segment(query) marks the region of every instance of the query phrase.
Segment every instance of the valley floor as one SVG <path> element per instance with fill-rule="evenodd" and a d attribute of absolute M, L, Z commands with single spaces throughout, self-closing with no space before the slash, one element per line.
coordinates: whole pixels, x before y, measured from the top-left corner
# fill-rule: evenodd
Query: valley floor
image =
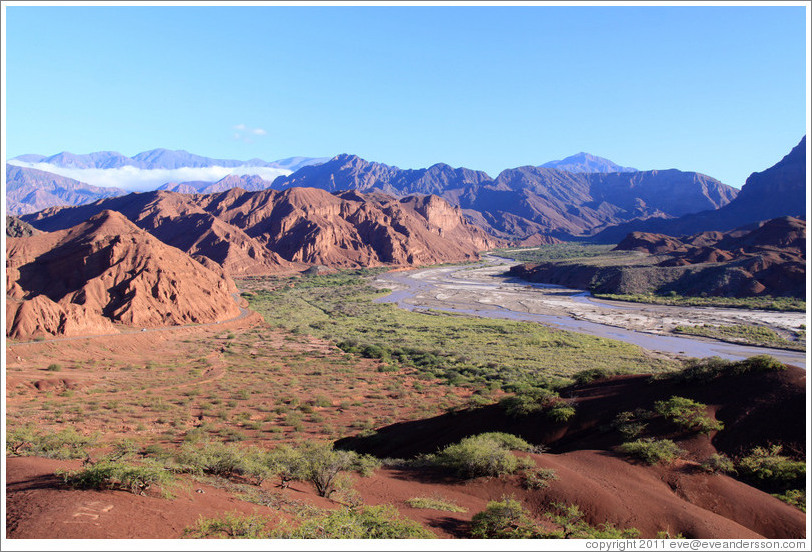
<path fill-rule="evenodd" d="M 723 358 L 736 359 L 767 353 L 786 363 L 804 367 L 806 354 L 787 350 L 736 345 L 708 339 L 677 337 L 672 333 L 678 326 L 725 325 L 763 326 L 788 337 L 805 323 L 805 313 L 765 311 L 714 307 L 680 307 L 593 299 L 586 292 L 553 285 L 533 284 L 503 275 L 508 267 L 516 262 L 487 255 L 485 266 L 441 267 L 381 274 L 375 281 L 375 285 L 395 290 L 383 301 L 397 303 L 401 308 L 446 310 L 488 317 L 535 321 L 566 329 L 634 343 L 648 349 L 672 356 L 706 357 L 715 355 Z"/>

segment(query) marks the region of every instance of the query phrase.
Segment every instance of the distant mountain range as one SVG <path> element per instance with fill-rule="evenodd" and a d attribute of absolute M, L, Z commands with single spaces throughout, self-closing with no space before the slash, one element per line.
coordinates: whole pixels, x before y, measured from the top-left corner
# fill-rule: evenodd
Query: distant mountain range
<path fill-rule="evenodd" d="M 407 170 L 364 160 L 354 155 L 342 154 L 322 164 L 303 168 L 290 175 L 276 178 L 272 188 L 311 187 L 332 191 L 344 190 L 379 191 L 398 196 L 410 194 L 435 194 L 462 208 L 472 221 L 492 234 L 507 238 L 527 238 L 539 234 L 559 237 L 587 235 L 607 226 L 639 218 L 672 218 L 706 209 L 715 209 L 725 205 L 736 196 L 738 190 L 705 175 L 675 170 L 622 173 L 574 173 L 556 169 L 527 166 L 505 170 L 494 180 L 483 172 L 437 164 L 425 169 Z"/>
<path fill-rule="evenodd" d="M 157 189 L 188 194 L 213 194 L 236 188 L 251 191 L 305 187 L 329 191 L 381 192 L 398 198 L 418 194 L 435 194 L 461 209 L 469 221 L 494 236 L 525 244 L 549 243 L 558 239 L 588 238 L 617 243 L 630 231 L 687 234 L 714 228 L 727 229 L 778 216 L 805 214 L 804 141 L 776 167 L 751 175 L 742 193 L 706 175 L 676 169 L 639 171 L 584 153 L 550 163 L 571 169 L 529 166 L 507 169 L 493 179 L 487 173 L 440 163 L 424 169 L 402 169 L 344 153 L 330 159 L 294 158 L 272 162 L 278 166 L 299 167 L 293 174 L 286 169 L 259 167 L 261 160 L 241 161 L 206 158 L 181 151 L 153 150 L 128 158 L 114 152 L 99 152 L 82 156 L 60 154 L 47 158 L 40 156 L 20 156 L 18 162 L 51 162 L 92 168 L 75 170 L 118 171 L 131 167 L 135 171 L 209 171 L 207 164 L 257 163 L 257 171 L 270 170 L 270 178 L 259 174 L 239 174 L 162 182 Z M 60 177 L 50 178 L 35 169 L 7 166 L 9 181 L 9 214 L 30 213 L 51 205 L 87 203 L 125 191 L 95 187 Z M 772 184 L 776 175 L 789 184 Z"/>
<path fill-rule="evenodd" d="M 293 157 L 270 162 L 255 158 L 245 161 L 229 159 L 217 159 L 196 155 L 183 150 L 171 150 L 160 148 L 139 153 L 131 158 L 114 151 L 105 151 L 79 155 L 68 152 L 63 152 L 50 156 L 35 154 L 26 154 L 13 158 L 10 162 L 46 164 L 62 168 L 89 169 L 110 169 L 128 166 L 146 170 L 213 167 L 268 167 L 295 171 L 301 167 L 326 161 L 326 158 Z"/>
<path fill-rule="evenodd" d="M 552 161 L 542 164 L 540 168 L 551 168 L 576 173 L 603 173 L 626 172 L 637 172 L 638 169 L 620 166 L 609 160 L 585 152 L 581 152 L 561 160 Z"/>
<path fill-rule="evenodd" d="M 7 214 L 18 215 L 35 212 L 50 207 L 69 205 L 78 205 L 92 202 L 102 198 L 122 195 L 129 192 L 119 188 L 110 188 L 93 186 L 65 177 L 44 171 L 10 165 L 6 165 L 6 208 Z"/>
<path fill-rule="evenodd" d="M 657 220 L 635 221 L 608 228 L 596 235 L 594 240 L 606 243 L 617 243 L 631 232 L 642 232 L 664 234 L 672 236 L 685 236 L 707 231 L 726 231 L 760 221 L 786 216 L 805 218 L 807 205 L 806 184 L 807 165 L 806 154 L 806 135 L 781 161 L 764 171 L 752 173 L 735 199 L 721 208 L 688 214 L 673 220 Z"/>

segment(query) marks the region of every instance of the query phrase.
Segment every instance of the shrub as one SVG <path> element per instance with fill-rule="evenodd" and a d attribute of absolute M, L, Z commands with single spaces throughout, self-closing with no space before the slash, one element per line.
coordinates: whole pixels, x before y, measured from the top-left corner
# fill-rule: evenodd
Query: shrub
<path fill-rule="evenodd" d="M 640 421 L 651 414 L 647 411 L 639 409 L 635 412 L 625 411 L 618 413 L 611 425 L 616 429 L 627 439 L 634 439 L 644 432 L 648 425 L 647 423 Z"/>
<path fill-rule="evenodd" d="M 524 471 L 523 486 L 527 489 L 540 489 L 549 487 L 549 482 L 555 480 L 559 479 L 554 469 L 537 468 Z"/>
<path fill-rule="evenodd" d="M 546 537 L 531 517 L 529 513 L 519 501 L 511 498 L 503 497 L 501 501 L 489 501 L 485 510 L 474 515 L 471 522 L 471 538 L 512 539 L 542 538 Z"/>
<path fill-rule="evenodd" d="M 777 498 L 787 503 L 800 509 L 801 511 L 806 512 L 806 498 L 804 490 L 796 489 L 791 489 L 779 494 L 772 494 Z"/>
<path fill-rule="evenodd" d="M 630 442 L 624 443 L 618 447 L 619 451 L 626 454 L 637 457 L 651 465 L 662 462 L 669 463 L 685 452 L 672 441 L 667 439 L 657 440 L 650 438 L 645 438 Z"/>
<path fill-rule="evenodd" d="M 577 384 L 586 384 L 597 380 L 604 379 L 616 374 L 616 372 L 607 368 L 592 368 L 579 371 L 572 375 L 572 377 Z"/>
<path fill-rule="evenodd" d="M 423 497 L 413 497 L 405 501 L 410 507 L 418 509 L 429 509 L 463 513 L 468 510 L 453 503 L 439 498 Z"/>
<path fill-rule="evenodd" d="M 544 411 L 553 421 L 560 422 L 568 420 L 575 412 L 574 407 L 564 402 L 556 392 L 545 388 L 537 387 L 533 388 L 523 388 L 514 395 L 503 399 L 499 403 L 509 416 L 518 417 L 526 416 L 533 413 Z"/>
<path fill-rule="evenodd" d="M 562 528 L 561 532 L 554 535 L 559 538 L 614 539 L 639 538 L 639 532 L 636 528 L 619 529 L 610 524 L 603 524 L 597 527 L 590 526 L 584 519 L 584 515 L 577 504 L 553 503 L 553 511 L 544 515 Z"/>
<path fill-rule="evenodd" d="M 58 372 L 62 369 L 60 365 L 55 363 L 51 363 L 46 369 L 48 371 L 54 372 Z"/>
<path fill-rule="evenodd" d="M 73 487 L 83 489 L 110 490 L 119 489 L 142 495 L 154 484 L 164 485 L 173 481 L 173 477 L 160 466 L 153 464 L 133 464 L 117 461 L 102 461 L 77 471 L 63 471 L 57 472 L 67 484 Z"/>
<path fill-rule="evenodd" d="M 316 517 L 307 520 L 294 530 L 280 529 L 273 532 L 271 536 L 277 538 L 300 539 L 372 539 L 436 538 L 435 535 L 414 521 L 401 518 L 396 509 L 388 504 L 377 506 L 366 506 L 359 508 L 343 508 L 326 512 Z"/>
<path fill-rule="evenodd" d="M 734 462 L 724 454 L 714 453 L 709 458 L 702 462 L 701 467 L 704 470 L 710 473 L 714 473 L 718 474 L 723 473 L 732 473 L 736 472 Z"/>
<path fill-rule="evenodd" d="M 738 470 L 741 476 L 752 481 L 758 486 L 765 486 L 775 488 L 781 488 L 794 487 L 801 484 L 805 477 L 805 462 L 795 461 L 780 454 L 783 447 L 776 445 L 769 448 L 757 447 L 753 449 L 749 455 L 741 459 L 738 464 Z"/>
<path fill-rule="evenodd" d="M 213 537 L 224 538 L 269 538 L 269 533 L 264 529 L 268 520 L 258 515 L 244 515 L 234 512 L 230 512 L 218 519 L 205 519 L 201 516 L 193 527 L 185 528 L 183 537 L 200 539 Z"/>
<path fill-rule="evenodd" d="M 516 457 L 504 443 L 503 438 L 485 434 L 466 438 L 456 444 L 449 445 L 435 455 L 433 460 L 439 465 L 454 470 L 459 476 L 472 478 L 483 476 L 497 476 L 514 473 L 518 470 L 533 466 L 533 460 Z"/>
<path fill-rule="evenodd" d="M 687 398 L 677 396 L 673 396 L 665 401 L 657 401 L 654 406 L 655 411 L 667 419 L 688 430 L 703 433 L 722 430 L 725 425 L 721 422 L 716 420 L 707 415 L 706 411 L 707 405 L 692 400 Z"/>
<path fill-rule="evenodd" d="M 87 436 L 81 435 L 72 427 L 52 433 L 42 433 L 28 423 L 21 427 L 7 429 L 6 446 L 7 453 L 16 455 L 37 456 L 59 459 L 72 459 L 83 458 L 87 456 L 87 449 L 95 444 L 98 439 L 97 435 Z"/>
<path fill-rule="evenodd" d="M 756 372 L 772 372 L 785 370 L 786 366 L 769 355 L 759 355 L 740 361 L 731 361 L 716 357 L 701 359 L 691 359 L 687 361 L 684 369 L 670 377 L 677 381 L 686 382 L 709 382 L 720 377 L 735 376 Z"/>
<path fill-rule="evenodd" d="M 206 441 L 198 444 L 192 443 L 184 443 L 176 455 L 176 459 L 183 471 L 200 474 L 206 474 L 224 477 L 242 473 L 246 463 L 246 453 L 235 445 L 227 445 L 223 443 Z"/>

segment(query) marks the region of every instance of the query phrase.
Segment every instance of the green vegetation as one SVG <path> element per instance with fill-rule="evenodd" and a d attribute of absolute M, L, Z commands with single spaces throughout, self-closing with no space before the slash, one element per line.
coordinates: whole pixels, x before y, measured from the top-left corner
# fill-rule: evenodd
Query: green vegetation
<path fill-rule="evenodd" d="M 712 431 L 721 431 L 725 424 L 712 418 L 706 414 L 707 405 L 692 400 L 687 398 L 677 396 L 673 396 L 666 401 L 657 401 L 654 406 L 655 412 L 685 429 L 691 431 L 695 431 L 706 434 Z"/>
<path fill-rule="evenodd" d="M 128 491 L 134 494 L 144 495 L 147 490 L 155 484 L 164 486 L 173 482 L 175 478 L 162 467 L 153 463 L 134 464 L 118 461 L 104 460 L 81 469 L 73 471 L 61 471 L 57 472 L 69 486 L 81 489 L 110 490 L 118 489 Z"/>
<path fill-rule="evenodd" d="M 613 256 L 619 254 L 626 255 L 628 252 L 611 252 L 615 245 L 595 244 L 565 242 L 565 243 L 546 245 L 540 247 L 499 249 L 493 250 L 490 254 L 522 262 L 530 262 L 534 263 L 566 259 L 585 258 L 607 255 Z"/>
<path fill-rule="evenodd" d="M 56 372 L 58 372 L 62 370 L 61 366 L 59 364 L 53 363 L 46 368 L 47 371 Z"/>
<path fill-rule="evenodd" d="M 511 539 L 542 538 L 546 536 L 521 503 L 515 499 L 503 497 L 502 501 L 489 501 L 485 510 L 474 515 L 471 524 L 471 537 L 486 539 Z"/>
<path fill-rule="evenodd" d="M 644 294 L 625 294 L 593 293 L 594 297 L 604 299 L 665 305 L 700 307 L 715 307 L 781 311 L 806 312 L 805 300 L 788 297 L 777 297 L 767 296 L 736 298 L 730 297 L 711 297 L 682 296 L 675 293 L 666 295 Z"/>
<path fill-rule="evenodd" d="M 422 527 L 418 522 L 402 518 L 394 507 L 386 504 L 376 506 L 363 506 L 359 508 L 344 508 L 326 511 L 317 516 L 307 520 L 294 529 L 280 528 L 268 535 L 272 538 L 303 539 L 395 539 L 418 538 L 422 539 L 437 538 L 432 532 Z"/>
<path fill-rule="evenodd" d="M 797 461 L 781 454 L 782 446 L 775 445 L 768 448 L 762 447 L 756 447 L 746 456 L 740 459 L 737 465 L 738 472 L 742 478 L 748 480 L 756 487 L 769 489 L 777 489 L 800 488 L 804 486 L 806 464 L 802 461 Z"/>
<path fill-rule="evenodd" d="M 701 468 L 710 473 L 723 474 L 730 474 L 735 473 L 735 464 L 730 458 L 723 454 L 719 453 L 715 453 L 701 463 Z"/>
<path fill-rule="evenodd" d="M 72 426 L 56 432 L 42 432 L 36 429 L 31 424 L 15 427 L 8 427 L 6 437 L 6 453 L 18 456 L 39 456 L 58 459 L 71 459 L 87 457 L 88 449 L 98 441 L 98 435 L 86 436 L 78 433 Z"/>
<path fill-rule="evenodd" d="M 783 337 L 773 330 L 767 327 L 743 325 L 712 325 L 704 324 L 700 326 L 678 326 L 674 329 L 674 333 L 702 336 L 730 342 L 758 346 L 780 348 L 801 351 L 805 351 L 805 330 L 796 332 L 796 340 L 791 340 Z"/>
<path fill-rule="evenodd" d="M 781 493 L 777 493 L 772 495 L 781 500 L 800 509 L 801 511 L 806 512 L 806 494 L 804 490 L 796 489 L 791 489 Z"/>
<path fill-rule="evenodd" d="M 571 376 L 577 384 L 586 384 L 598 380 L 605 379 L 614 375 L 625 373 L 613 369 L 603 368 L 590 368 L 575 373 Z"/>
<path fill-rule="evenodd" d="M 429 509 L 443 511 L 457 512 L 462 513 L 467 512 L 467 509 L 459 506 L 449 501 L 438 498 L 426 497 L 413 497 L 405 501 L 410 507 L 418 509 Z"/>
<path fill-rule="evenodd" d="M 612 427 L 616 429 L 627 439 L 633 439 L 640 436 L 644 432 L 648 425 L 647 423 L 643 421 L 652 417 L 652 413 L 644 409 L 637 409 L 634 411 L 625 411 L 618 413 L 612 423 Z"/>
<path fill-rule="evenodd" d="M 244 515 L 233 512 L 227 512 L 223 517 L 206 519 L 201 516 L 193 527 L 189 527 L 184 530 L 184 537 L 200 539 L 205 538 L 268 538 L 269 534 L 265 528 L 269 519 L 256 515 Z"/>
<path fill-rule="evenodd" d="M 640 533 L 636 528 L 619 529 L 609 524 L 604 524 L 598 527 L 591 526 L 584 519 L 584 514 L 576 504 L 553 503 L 551 511 L 545 513 L 545 518 L 561 528 L 553 531 L 546 531 L 531 516 L 521 503 L 513 498 L 503 497 L 501 501 L 490 501 L 484 511 L 478 513 L 472 518 L 471 531 L 471 538 L 509 539 L 520 538 L 547 539 L 551 538 L 566 539 L 613 539 L 638 538 Z"/>
<path fill-rule="evenodd" d="M 510 450 L 531 450 L 533 446 L 521 439 L 512 435 L 497 433 L 487 433 L 463 439 L 458 443 L 447 446 L 439 452 L 429 457 L 430 461 L 439 466 L 452 470 L 462 477 L 471 478 L 486 476 L 496 476 L 511 474 L 523 469 L 532 468 L 535 464 L 532 459 L 516 457 Z"/>
<path fill-rule="evenodd" d="M 663 439 L 657 440 L 650 438 L 642 438 L 635 441 L 623 443 L 618 448 L 619 451 L 625 454 L 636 457 L 652 465 L 659 463 L 671 463 L 684 452 L 672 441 L 668 439 Z"/>
<path fill-rule="evenodd" d="M 523 387 L 512 396 L 504 398 L 499 403 L 508 415 L 515 417 L 521 417 L 537 412 L 544 412 L 552 420 L 558 422 L 565 422 L 575 414 L 575 409 L 572 405 L 567 403 L 554 391 L 539 387 Z"/>
<path fill-rule="evenodd" d="M 309 334 L 336 342 L 344 351 L 381 361 L 379 371 L 412 367 L 425 379 L 437 378 L 454 385 L 499 387 L 512 385 L 551 386 L 568 384 L 571 375 L 587 367 L 625 372 L 660 372 L 675 369 L 676 362 L 650 359 L 642 349 L 626 343 L 548 328 L 536 323 L 481 318 L 440 312 L 410 312 L 385 303 L 374 303 L 384 292 L 369 285 L 365 279 L 373 271 L 349 271 L 325 276 L 309 276 L 289 279 L 271 278 L 244 280 L 238 284 L 253 291 L 249 297 L 251 308 L 261 313 L 269 324 L 300 334 Z"/>
<path fill-rule="evenodd" d="M 270 520 L 261 516 L 227 513 L 221 518 L 206 519 L 200 518 L 193 527 L 187 528 L 183 535 L 188 538 L 243 538 L 262 539 L 273 538 L 296 539 L 392 539 L 415 538 L 435 538 L 434 534 L 424 528 L 417 522 L 402 518 L 391 505 L 354 507 L 334 510 L 318 510 L 303 521 L 296 527 L 290 528 L 285 521 L 277 528 L 270 531 L 266 528 Z"/>
<path fill-rule="evenodd" d="M 529 469 L 524 471 L 523 476 L 523 486 L 528 489 L 540 489 L 549 487 L 550 481 L 558 480 L 559 478 L 554 469 L 542 468 L 536 468 L 534 469 Z"/>
<path fill-rule="evenodd" d="M 740 376 L 751 373 L 774 372 L 786 370 L 786 366 L 769 355 L 760 355 L 739 361 L 731 361 L 716 357 L 701 359 L 688 359 L 683 370 L 663 376 L 678 382 L 691 383 L 701 382 L 708 383 L 719 378 Z"/>

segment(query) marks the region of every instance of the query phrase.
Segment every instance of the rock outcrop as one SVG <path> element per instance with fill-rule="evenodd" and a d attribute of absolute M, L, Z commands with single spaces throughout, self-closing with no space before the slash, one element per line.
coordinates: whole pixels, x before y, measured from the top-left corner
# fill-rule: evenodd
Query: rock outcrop
<path fill-rule="evenodd" d="M 238 292 L 233 282 L 218 265 L 207 267 L 176 248 L 168 246 L 136 226 L 116 211 L 104 210 L 86 221 L 69 229 L 27 237 L 7 238 L 7 337 L 27 338 L 45 335 L 83 335 L 116 332 L 121 325 L 149 328 L 192 323 L 211 323 L 233 318 L 241 314 L 234 295 Z"/>

